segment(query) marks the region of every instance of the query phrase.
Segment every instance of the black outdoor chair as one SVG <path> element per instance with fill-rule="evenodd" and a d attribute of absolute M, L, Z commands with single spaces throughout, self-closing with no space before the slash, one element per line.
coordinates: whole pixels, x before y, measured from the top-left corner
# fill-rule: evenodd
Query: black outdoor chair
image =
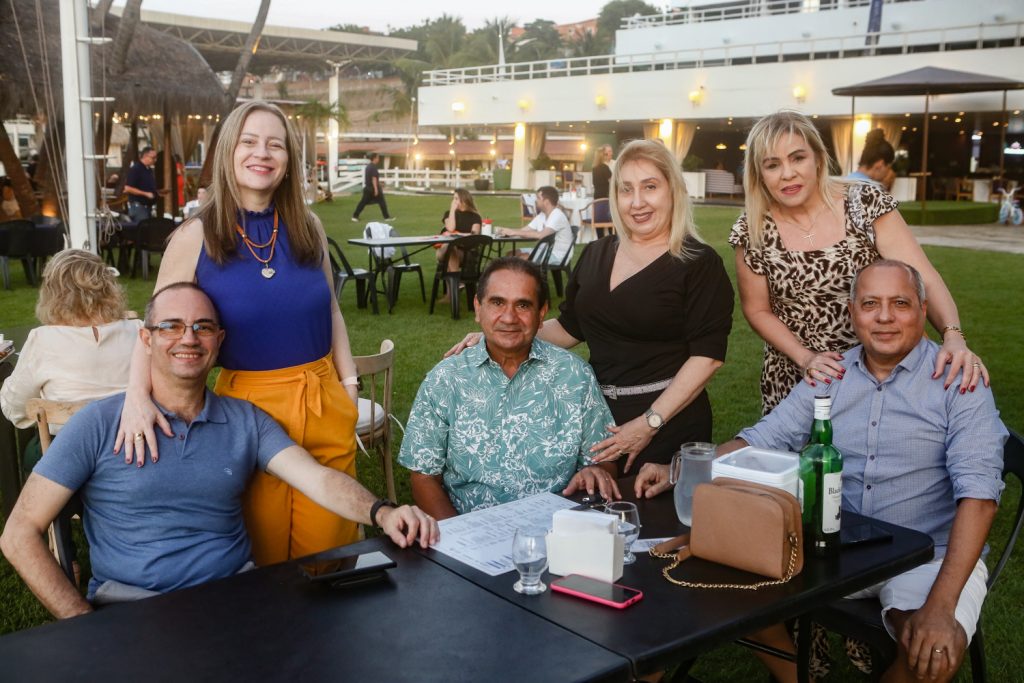
<path fill-rule="evenodd" d="M 32 233 L 34 226 L 30 220 L 13 220 L 0 223 L 0 271 L 2 271 L 3 284 L 5 289 L 10 289 L 10 280 L 9 263 L 10 259 L 17 259 L 21 261 L 28 284 L 35 286 L 35 279 L 32 261 Z"/>
<path fill-rule="evenodd" d="M 136 261 L 141 263 L 142 276 L 144 280 L 148 279 L 150 263 L 150 254 L 155 253 L 163 254 L 168 239 L 177 226 L 171 219 L 152 217 L 140 221 L 138 229 L 138 239 L 135 246 L 136 252 Z"/>
<path fill-rule="evenodd" d="M 481 274 L 484 254 L 493 242 L 491 236 L 479 235 L 468 235 L 449 242 L 445 255 L 438 263 L 432 288 L 429 311 L 432 315 L 441 284 L 444 284 L 449 294 L 452 318 L 457 320 L 460 316 L 459 305 L 459 293 L 460 285 L 465 285 L 468 309 L 472 310 L 478 280 Z M 461 250 L 462 256 L 461 269 L 448 273 L 449 260 L 456 249 Z"/>
<path fill-rule="evenodd" d="M 381 275 L 382 283 L 388 303 L 388 311 L 390 314 L 398 298 L 402 274 L 409 272 L 415 272 L 419 278 L 422 300 L 426 303 L 425 284 L 421 264 L 411 261 L 407 247 L 395 247 L 395 253 L 389 257 L 383 257 L 383 248 L 369 248 L 370 269 Z M 389 237 L 400 237 L 399 233 L 391 226 L 389 232 Z M 368 226 L 364 231 L 364 236 L 368 239 L 373 238 Z"/>
<path fill-rule="evenodd" d="M 63 250 L 65 246 L 65 233 L 63 223 L 58 221 L 56 224 L 38 225 L 31 232 L 30 252 L 35 261 L 35 272 L 41 276 L 47 259 Z"/>
<path fill-rule="evenodd" d="M 335 297 L 340 301 L 341 295 L 345 284 L 350 280 L 356 281 L 357 308 L 366 308 L 368 297 L 372 305 L 372 309 L 375 314 L 379 312 L 377 303 L 374 273 L 365 269 L 352 267 L 348 261 L 339 245 L 332 238 L 328 237 L 328 253 L 334 278 Z"/>
<path fill-rule="evenodd" d="M 549 260 L 551 252 L 553 248 L 555 235 L 551 234 L 537 241 L 529 254 L 529 260 L 539 265 L 545 263 Z"/>
<path fill-rule="evenodd" d="M 555 283 L 555 288 L 559 297 L 563 296 L 563 290 L 562 273 L 565 272 L 567 279 L 571 271 L 574 249 L 579 231 L 579 226 L 571 226 L 572 236 L 572 241 L 561 262 L 554 264 L 548 263 L 547 260 L 540 262 L 545 273 L 550 273 Z"/>
<path fill-rule="evenodd" d="M 896 644 L 885 629 L 880 616 L 880 603 L 875 599 L 852 600 L 842 599 L 830 603 L 800 618 L 798 630 L 800 660 L 797 667 L 806 667 L 809 656 L 810 624 L 815 622 L 827 629 L 868 644 L 872 657 L 872 680 L 879 680 L 897 654 Z M 1012 474 L 1017 477 L 1021 490 L 1012 522 L 1009 535 L 997 562 L 988 577 L 987 586 L 990 593 L 1011 555 L 1024 523 L 1024 437 L 1010 429 L 1010 435 L 1004 447 L 1003 480 Z M 973 683 L 982 683 L 988 680 L 981 621 L 969 647 Z"/>

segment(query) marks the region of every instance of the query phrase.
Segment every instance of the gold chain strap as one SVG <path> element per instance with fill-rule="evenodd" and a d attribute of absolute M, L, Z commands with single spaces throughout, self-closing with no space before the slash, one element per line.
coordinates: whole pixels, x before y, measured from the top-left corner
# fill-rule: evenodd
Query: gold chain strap
<path fill-rule="evenodd" d="M 648 551 L 651 556 L 663 559 L 670 559 L 674 561 L 662 570 L 662 574 L 669 582 L 683 587 L 703 589 L 726 589 L 757 590 L 763 587 L 785 584 L 791 579 L 794 574 L 798 551 L 796 534 L 790 533 L 789 540 L 791 547 L 789 560 L 785 576 L 779 579 L 767 580 L 750 584 L 703 583 L 699 582 L 689 582 L 672 577 L 669 573 L 681 563 L 676 554 L 670 553 L 658 553 L 652 548 Z"/>

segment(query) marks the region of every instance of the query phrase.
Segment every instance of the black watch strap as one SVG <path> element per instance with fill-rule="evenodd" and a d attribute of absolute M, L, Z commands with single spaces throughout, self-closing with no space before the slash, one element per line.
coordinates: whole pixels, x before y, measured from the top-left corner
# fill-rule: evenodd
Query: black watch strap
<path fill-rule="evenodd" d="M 386 507 L 397 508 L 397 504 L 394 502 L 383 498 L 377 500 L 372 506 L 370 510 L 370 518 L 371 522 L 374 527 L 380 527 L 380 526 L 377 520 L 377 515 L 381 507 Z"/>

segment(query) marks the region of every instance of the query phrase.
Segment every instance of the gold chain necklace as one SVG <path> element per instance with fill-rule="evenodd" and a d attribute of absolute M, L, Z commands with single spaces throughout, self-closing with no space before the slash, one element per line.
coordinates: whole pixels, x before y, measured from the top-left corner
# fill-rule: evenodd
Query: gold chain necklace
<path fill-rule="evenodd" d="M 265 244 L 259 244 L 251 240 L 243 228 L 236 222 L 236 230 L 242 238 L 244 243 L 252 255 L 254 259 L 262 264 L 261 275 L 266 279 L 270 279 L 276 274 L 276 270 L 268 265 L 274 256 L 278 231 L 279 216 L 276 207 L 274 211 L 273 228 L 272 237 Z M 261 258 L 255 250 L 270 247 L 269 256 L 265 259 Z"/>

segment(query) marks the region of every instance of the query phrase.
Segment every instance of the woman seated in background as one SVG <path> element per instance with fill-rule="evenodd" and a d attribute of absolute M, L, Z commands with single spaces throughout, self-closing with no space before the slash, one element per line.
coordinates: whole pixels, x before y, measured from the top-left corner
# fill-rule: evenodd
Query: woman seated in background
<path fill-rule="evenodd" d="M 441 234 L 458 236 L 470 234 L 480 234 L 482 225 L 482 219 L 476 208 L 474 200 L 470 191 L 460 188 L 454 191 L 449 209 L 444 214 L 442 218 L 444 228 Z M 448 260 L 448 271 L 458 271 L 461 267 L 461 253 L 457 249 Z M 448 245 L 441 245 L 437 252 L 437 261 L 442 261 L 448 249 Z"/>
<path fill-rule="evenodd" d="M 857 171 L 849 175 L 849 179 L 858 180 L 877 183 L 883 190 L 890 191 L 895 179 L 895 173 L 892 168 L 895 157 L 894 147 L 885 139 L 883 130 L 879 128 L 871 131 L 866 135 L 865 144 L 859 162 Z"/>
<path fill-rule="evenodd" d="M 30 332 L 21 351 L 18 364 L 0 391 L 0 406 L 4 415 L 18 428 L 30 428 L 35 420 L 25 412 L 27 400 L 34 398 L 63 401 L 95 400 L 124 391 L 128 381 L 129 361 L 142 321 L 126 318 L 126 297 L 114 274 L 96 254 L 71 248 L 58 254 L 46 265 L 35 314 L 43 325 Z M 40 455 L 37 440 L 26 451 L 24 474 L 28 474 Z"/>
<path fill-rule="evenodd" d="M 943 340 L 933 377 L 940 378 L 946 363 L 945 386 L 951 386 L 962 369 L 959 392 L 971 391 L 981 379 L 988 385 L 988 373 L 978 357 L 967 348 L 954 299 L 897 210 L 897 202 L 873 183 L 850 182 L 828 176 L 831 159 L 816 128 L 808 117 L 794 111 L 782 111 L 757 121 L 747 139 L 744 182 L 746 209 L 733 227 L 729 242 L 733 245 L 742 310 L 752 329 L 765 340 L 761 380 L 763 413 L 768 414 L 802 379 L 812 385 L 841 380 L 845 370 L 842 353 L 856 344 L 847 306 L 851 280 L 856 272 L 880 258 L 896 259 L 914 266 L 923 276 L 927 290 L 928 318 Z"/>

